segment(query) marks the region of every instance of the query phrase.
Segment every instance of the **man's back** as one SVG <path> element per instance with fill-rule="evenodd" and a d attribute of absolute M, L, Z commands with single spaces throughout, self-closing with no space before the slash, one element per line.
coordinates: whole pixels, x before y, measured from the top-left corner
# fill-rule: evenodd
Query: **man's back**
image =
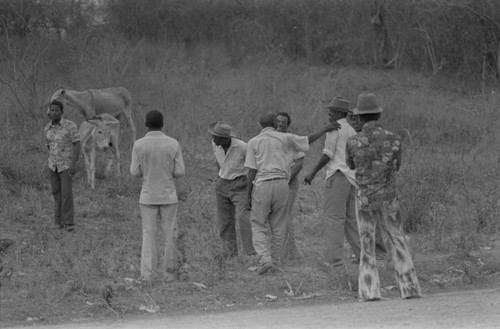
<path fill-rule="evenodd" d="M 249 141 L 247 147 L 247 158 L 245 164 L 246 167 L 257 170 L 256 183 L 260 182 L 267 179 L 280 178 L 288 179 L 290 175 L 290 165 L 292 162 L 295 151 L 300 151 L 304 152 L 308 150 L 309 145 L 307 136 L 299 136 L 291 134 L 278 132 L 273 128 L 264 128 L 261 133 Z"/>
<path fill-rule="evenodd" d="M 389 131 L 384 129 L 377 122 L 367 122 L 359 134 L 350 138 L 347 145 L 348 161 L 352 161 L 356 170 L 356 180 L 359 186 L 358 195 L 363 206 L 377 206 L 382 204 L 386 201 L 396 198 L 396 173 L 401 164 L 401 156 L 402 150 L 399 136 Z"/>
<path fill-rule="evenodd" d="M 181 176 L 185 174 L 185 168 L 179 143 L 174 139 L 166 135 L 160 131 L 151 131 L 144 137 L 136 141 L 133 148 L 131 166 L 130 171 L 133 176 L 139 177 L 143 176 L 143 183 L 141 192 L 140 203 L 147 204 L 168 204 L 177 202 L 177 196 L 174 183 L 173 178 Z"/>

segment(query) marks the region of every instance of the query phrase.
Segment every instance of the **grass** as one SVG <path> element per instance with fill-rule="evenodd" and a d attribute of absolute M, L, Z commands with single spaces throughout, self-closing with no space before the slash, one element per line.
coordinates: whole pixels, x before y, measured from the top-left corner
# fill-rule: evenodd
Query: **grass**
<path fill-rule="evenodd" d="M 322 201 L 321 172 L 311 186 L 301 185 L 294 212 L 298 247 L 303 256 L 301 264 L 288 264 L 282 276 L 259 277 L 248 269 L 256 260 L 243 256 L 230 260 L 214 261 L 221 248 L 215 226 L 214 161 L 206 128 L 211 121 L 223 119 L 233 124 L 242 139 L 247 140 L 259 132 L 258 117 L 268 110 L 291 112 L 292 131 L 305 135 L 326 122 L 326 115 L 322 109 L 333 95 L 342 95 L 353 101 L 363 89 L 375 92 L 385 110 L 383 124 L 404 137 L 404 164 L 399 174 L 398 189 L 407 214 L 406 227 L 417 270 L 426 294 L 439 289 L 482 283 L 498 278 L 500 259 L 498 251 L 500 155 L 498 104 L 500 100 L 496 94 L 479 95 L 451 82 L 438 82 L 433 78 L 402 71 L 382 71 L 349 67 L 316 66 L 278 61 L 251 62 L 238 69 L 231 68 L 223 52 L 216 48 L 204 48 L 189 56 L 181 51 L 156 52 L 147 67 L 130 63 L 133 72 L 121 70 L 121 83 L 133 94 L 139 137 L 145 132 L 142 123 L 145 113 L 154 107 L 162 110 L 166 118 L 166 133 L 180 140 L 187 167 L 187 175 L 178 182 L 181 198 L 179 215 L 180 239 L 184 276 L 178 283 L 131 284 L 125 279 L 139 277 L 141 228 L 138 200 L 141 182 L 127 175 L 131 145 L 127 128 L 123 127 L 121 144 L 123 177 L 106 177 L 103 171 L 106 154 L 98 154 L 96 190 L 92 192 L 87 184 L 82 160 L 74 186 L 77 230 L 71 234 L 52 228 L 53 203 L 48 180 L 45 174 L 46 155 L 41 137 L 47 118 L 41 112 L 32 120 L 24 120 L 18 115 L 1 111 L 0 176 L 0 237 L 14 240 L 14 245 L 0 255 L 1 323 L 19 324 L 29 318 L 52 323 L 74 320 L 147 315 L 151 312 L 166 314 L 307 303 L 356 301 L 357 271 L 355 266 L 333 269 L 323 267 L 320 212 Z M 114 70 L 101 70 L 98 66 L 95 72 L 73 72 L 72 80 L 79 80 L 81 86 L 94 87 Z M 319 158 L 322 144 L 319 140 L 308 153 L 302 177 Z M 382 263 L 380 267 L 383 287 L 395 285 L 391 268 Z M 68 117 L 81 122 L 76 112 L 68 111 Z M 396 297 L 398 293 L 387 289 L 386 296 Z M 113 290 L 112 297 L 106 296 L 107 286 Z M 266 295 L 278 296 L 277 300 L 267 299 Z M 205 288 L 192 283 L 202 283 Z"/>

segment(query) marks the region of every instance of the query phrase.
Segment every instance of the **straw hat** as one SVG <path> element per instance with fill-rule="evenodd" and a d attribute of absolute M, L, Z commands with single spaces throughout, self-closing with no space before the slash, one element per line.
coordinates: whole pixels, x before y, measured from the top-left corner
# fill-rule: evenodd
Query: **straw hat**
<path fill-rule="evenodd" d="M 384 110 L 378 105 L 377 97 L 373 94 L 364 93 L 359 95 L 357 101 L 356 108 L 351 112 L 355 115 L 370 114 L 380 113 Z"/>
<path fill-rule="evenodd" d="M 233 133 L 231 125 L 222 121 L 217 121 L 219 122 L 213 122 L 209 124 L 208 129 L 209 133 L 214 136 L 225 138 L 228 138 L 235 137 L 234 133 Z"/>
<path fill-rule="evenodd" d="M 350 103 L 350 101 L 344 98 L 337 96 L 332 99 L 331 104 L 326 107 L 327 109 L 331 109 L 342 112 L 346 113 L 350 113 L 353 112 L 349 109 Z"/>

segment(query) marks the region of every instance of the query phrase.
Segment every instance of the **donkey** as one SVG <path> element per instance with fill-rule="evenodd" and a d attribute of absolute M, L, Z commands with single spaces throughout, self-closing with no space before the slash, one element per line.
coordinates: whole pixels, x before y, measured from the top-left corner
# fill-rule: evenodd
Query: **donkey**
<path fill-rule="evenodd" d="M 82 152 L 84 156 L 88 182 L 93 190 L 95 187 L 95 169 L 96 147 L 103 151 L 110 149 L 114 156 L 116 171 L 117 175 L 121 175 L 120 164 L 120 156 L 118 144 L 119 137 L 120 123 L 115 117 L 105 113 L 96 116 L 94 119 L 86 120 L 81 123 L 79 130 L 80 139 L 82 146 Z M 107 173 L 113 165 L 112 160 L 110 159 L 106 168 Z"/>
<path fill-rule="evenodd" d="M 73 107 L 80 111 L 87 120 L 101 114 L 108 114 L 118 119 L 123 114 L 132 131 L 132 144 L 136 139 L 136 130 L 132 115 L 132 99 L 128 90 L 123 87 L 113 87 L 102 89 L 91 89 L 80 91 L 71 90 L 62 88 L 56 91 L 52 96 L 50 101 L 56 99 L 62 102 L 64 106 L 68 105 Z"/>

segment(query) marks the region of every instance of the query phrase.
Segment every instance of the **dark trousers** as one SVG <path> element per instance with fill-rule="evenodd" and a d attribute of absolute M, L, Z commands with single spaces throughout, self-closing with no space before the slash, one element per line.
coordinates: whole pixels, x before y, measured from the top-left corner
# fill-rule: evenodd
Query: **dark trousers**
<path fill-rule="evenodd" d="M 74 225 L 74 208 L 73 203 L 72 182 L 72 178 L 69 174 L 69 170 L 57 171 L 53 171 L 49 169 L 49 176 L 55 203 L 55 212 L 54 216 L 55 220 L 55 224 L 60 226 L 65 225 Z"/>

